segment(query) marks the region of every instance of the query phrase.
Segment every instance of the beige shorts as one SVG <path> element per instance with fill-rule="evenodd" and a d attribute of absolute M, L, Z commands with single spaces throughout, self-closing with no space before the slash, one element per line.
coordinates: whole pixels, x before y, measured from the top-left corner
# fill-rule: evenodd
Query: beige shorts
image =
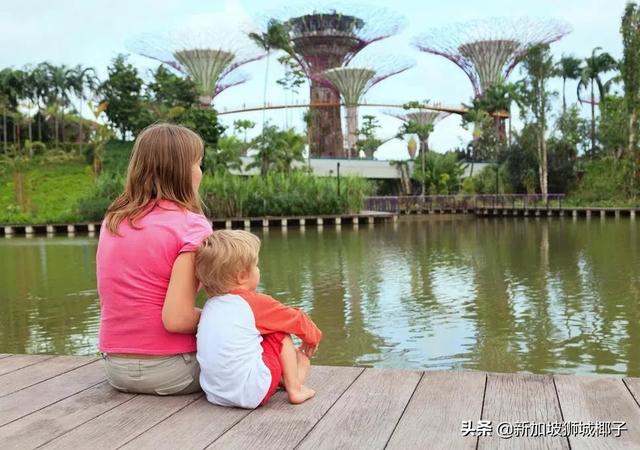
<path fill-rule="evenodd" d="M 109 383 L 115 388 L 124 392 L 164 395 L 187 394 L 200 391 L 199 376 L 200 370 L 195 353 L 185 353 L 183 354 L 145 358 L 125 357 L 104 355 L 106 373 Z"/>

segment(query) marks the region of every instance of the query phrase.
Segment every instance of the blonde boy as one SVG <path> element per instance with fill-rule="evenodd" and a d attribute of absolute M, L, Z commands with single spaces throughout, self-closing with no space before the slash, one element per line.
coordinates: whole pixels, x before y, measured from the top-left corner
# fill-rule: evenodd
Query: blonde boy
<path fill-rule="evenodd" d="M 260 278 L 260 273 L 257 267 L 260 241 L 254 234 L 239 230 L 219 230 L 210 235 L 202 244 L 196 254 L 196 275 L 205 289 L 209 297 L 203 309 L 197 331 L 197 358 L 201 368 L 200 383 L 209 401 L 215 404 L 253 409 L 268 402 L 282 380 L 291 403 L 301 403 L 313 396 L 315 392 L 303 384 L 310 366 L 309 358 L 316 352 L 322 333 L 305 313 L 295 308 L 289 308 L 267 295 L 256 293 Z M 298 350 L 294 345 L 289 334 L 296 334 L 303 342 Z"/>

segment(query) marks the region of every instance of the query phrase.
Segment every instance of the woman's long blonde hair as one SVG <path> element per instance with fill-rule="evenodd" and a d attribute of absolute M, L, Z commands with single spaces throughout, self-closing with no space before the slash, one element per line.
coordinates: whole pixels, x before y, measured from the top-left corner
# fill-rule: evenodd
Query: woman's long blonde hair
<path fill-rule="evenodd" d="M 204 145 L 199 135 L 186 127 L 165 123 L 158 123 L 145 128 L 136 139 L 128 168 L 124 192 L 117 197 L 107 210 L 105 218 L 107 229 L 113 234 L 117 234 L 117 229 L 124 219 L 133 227 L 135 220 L 145 215 L 154 204 L 161 200 L 169 200 L 193 212 L 202 213 L 201 203 L 198 193 L 194 191 L 192 183 L 192 167 L 203 157 Z"/>

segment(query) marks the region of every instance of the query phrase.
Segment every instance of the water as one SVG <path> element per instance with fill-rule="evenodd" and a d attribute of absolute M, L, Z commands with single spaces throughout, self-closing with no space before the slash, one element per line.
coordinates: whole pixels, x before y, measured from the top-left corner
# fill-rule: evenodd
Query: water
<path fill-rule="evenodd" d="M 515 218 L 494 219 L 436 216 L 354 229 L 350 226 L 262 231 L 257 232 L 264 241 L 259 265 L 262 273 L 261 289 L 288 304 L 305 310 L 325 333 L 315 364 L 376 366 L 412 369 L 452 369 L 547 373 L 614 373 L 640 377 L 640 253 L 638 247 L 638 223 L 627 220 L 591 220 Z M 96 238 L 37 237 L 0 239 L 0 353 L 96 354 L 100 305 L 95 288 L 95 264 Z"/>

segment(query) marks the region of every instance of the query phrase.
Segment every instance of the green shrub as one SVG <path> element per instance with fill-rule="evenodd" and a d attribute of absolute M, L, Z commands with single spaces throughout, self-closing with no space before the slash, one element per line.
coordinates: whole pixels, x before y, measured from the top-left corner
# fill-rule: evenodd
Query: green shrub
<path fill-rule="evenodd" d="M 79 200 L 77 207 L 78 215 L 85 221 L 101 221 L 108 207 L 119 194 L 123 191 L 124 183 L 124 176 L 117 173 L 109 172 L 103 172 L 98 178 L 95 186 L 91 194 Z"/>
<path fill-rule="evenodd" d="M 633 173 L 633 162 L 627 158 L 618 160 L 614 157 L 603 157 L 605 158 L 584 161 L 581 168 L 582 175 L 577 187 L 568 200 L 570 204 L 581 205 L 595 205 L 608 206 L 628 204 L 633 201 L 633 196 L 637 195 Z"/>
<path fill-rule="evenodd" d="M 335 178 L 317 177 L 296 171 L 290 174 L 269 174 L 263 177 L 247 177 L 224 174 L 204 178 L 200 189 L 207 215 L 211 217 L 237 217 L 303 215 L 327 215 L 360 211 L 364 197 L 373 194 L 373 185 L 364 179 L 352 177 L 341 177 L 341 195 L 337 194 L 337 182 Z"/>

